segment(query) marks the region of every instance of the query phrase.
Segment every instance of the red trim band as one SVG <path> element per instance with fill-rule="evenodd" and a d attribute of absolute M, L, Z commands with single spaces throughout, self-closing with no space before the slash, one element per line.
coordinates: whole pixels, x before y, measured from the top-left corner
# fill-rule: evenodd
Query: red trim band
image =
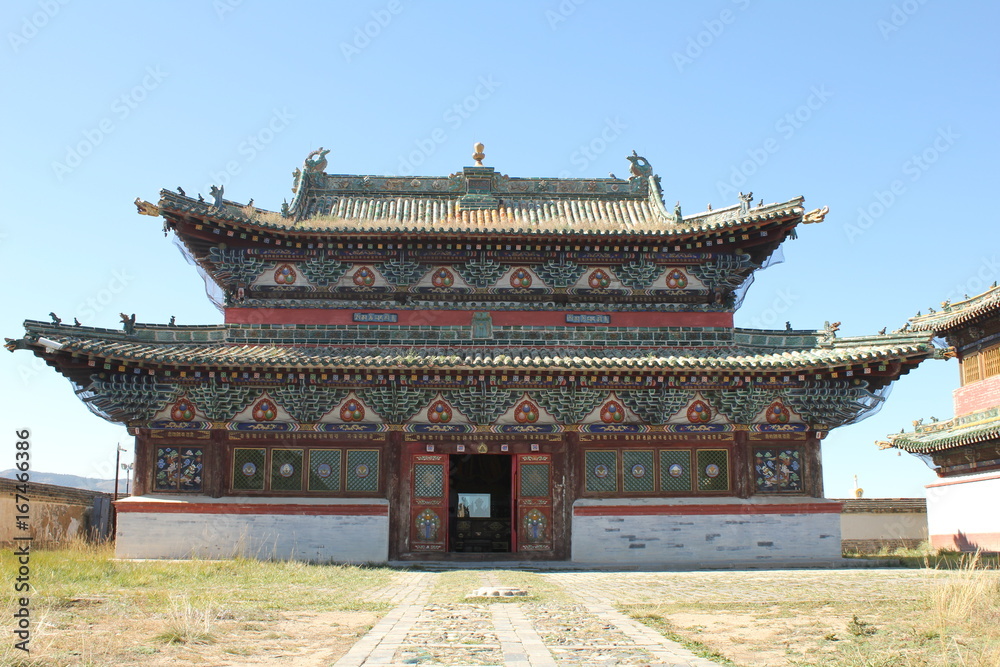
<path fill-rule="evenodd" d="M 789 504 L 681 505 L 631 506 L 627 505 L 609 506 L 585 506 L 575 507 L 573 511 L 574 516 L 651 516 L 728 515 L 763 514 L 839 514 L 842 510 L 842 503 L 798 503 Z"/>
<path fill-rule="evenodd" d="M 159 502 L 136 502 L 122 503 L 118 502 L 115 510 L 120 513 L 211 514 L 247 514 L 270 515 L 333 516 L 388 516 L 388 506 L 355 504 L 345 505 L 276 504 Z"/>
<path fill-rule="evenodd" d="M 284 308 L 226 308 L 224 321 L 228 324 L 293 324 L 332 325 L 359 324 L 363 326 L 413 326 L 417 325 L 442 326 L 471 326 L 473 312 L 457 310 L 394 310 L 360 309 Z M 616 312 L 606 313 L 611 321 L 606 326 L 651 327 L 711 327 L 730 328 L 734 327 L 733 312 Z M 519 325 L 576 327 L 589 325 L 585 323 L 567 323 L 566 316 L 570 312 L 536 311 L 490 311 L 493 326 L 510 326 Z M 398 318 L 395 323 L 355 323 L 353 317 L 356 313 L 393 314 Z M 582 315 L 593 315 L 593 312 L 581 312 Z"/>
<path fill-rule="evenodd" d="M 1000 473 L 992 475 L 970 479 L 955 479 L 941 482 L 933 483 L 925 485 L 925 488 L 931 488 L 947 486 L 959 484 L 965 484 L 991 480 L 1000 479 Z M 974 471 L 962 471 L 967 475 L 974 474 Z"/>

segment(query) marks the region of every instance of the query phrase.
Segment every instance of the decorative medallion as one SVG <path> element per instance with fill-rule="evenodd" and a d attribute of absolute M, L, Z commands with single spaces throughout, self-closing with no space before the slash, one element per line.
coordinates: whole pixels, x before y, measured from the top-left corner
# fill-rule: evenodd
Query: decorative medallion
<path fill-rule="evenodd" d="M 636 464 L 632 466 L 631 471 L 632 476 L 636 478 L 643 478 L 646 473 L 646 468 L 641 464 Z"/>
<path fill-rule="evenodd" d="M 294 268 L 289 264 L 283 264 L 274 271 L 274 281 L 279 285 L 290 285 L 294 284 L 297 278 L 297 274 Z"/>
<path fill-rule="evenodd" d="M 766 417 L 769 424 L 787 424 L 790 419 L 790 413 L 788 409 L 782 405 L 780 401 L 776 401 L 767 408 Z"/>
<path fill-rule="evenodd" d="M 289 463 L 285 463 L 280 466 L 279 470 L 279 474 L 283 477 L 287 478 L 291 476 L 294 472 L 294 467 Z"/>
<path fill-rule="evenodd" d="M 453 287 L 455 280 L 453 273 L 449 270 L 445 268 L 440 268 L 435 270 L 432 276 L 431 282 L 434 287 L 443 288 Z"/>
<path fill-rule="evenodd" d="M 601 418 L 604 423 L 615 424 L 622 423 L 625 419 L 625 408 L 618 402 L 613 400 L 607 402 L 603 407 L 601 411 Z"/>
<path fill-rule="evenodd" d="M 514 415 L 516 421 L 521 424 L 526 424 L 535 423 L 539 418 L 540 414 L 539 409 L 534 403 L 529 400 L 524 400 L 516 407 Z"/>
<path fill-rule="evenodd" d="M 257 468 L 255 464 L 251 462 L 246 462 L 242 467 L 242 473 L 247 477 L 252 477 L 256 472 Z"/>
<path fill-rule="evenodd" d="M 180 398 L 173 406 L 171 410 L 171 419 L 175 421 L 183 421 L 181 422 L 191 421 L 195 415 L 196 409 L 193 403 L 186 398 Z"/>
<path fill-rule="evenodd" d="M 316 467 L 316 475 L 319 477 L 324 479 L 329 477 L 332 473 L 332 469 L 330 465 L 326 463 L 322 463 Z"/>
<path fill-rule="evenodd" d="M 597 478 L 602 479 L 606 478 L 609 473 L 609 469 L 606 465 L 602 464 L 598 464 L 593 468 L 593 473 Z"/>
<path fill-rule="evenodd" d="M 683 272 L 677 269 L 673 269 L 666 275 L 666 286 L 670 289 L 683 289 L 687 286 L 688 282 L 687 278 Z"/>
<path fill-rule="evenodd" d="M 696 399 L 687 410 L 687 417 L 690 423 L 697 424 L 705 424 L 712 420 L 712 413 L 710 407 L 703 401 Z"/>
<path fill-rule="evenodd" d="M 708 464 L 705 469 L 705 475 L 710 478 L 716 478 L 720 473 L 720 469 L 718 465 L 713 463 L 714 464 Z"/>
<path fill-rule="evenodd" d="M 597 269 L 592 272 L 588 278 L 588 285 L 593 289 L 609 288 L 611 281 L 611 279 L 607 272 L 601 269 Z"/>
<path fill-rule="evenodd" d="M 370 473 L 370 467 L 366 464 L 358 464 L 355 468 L 354 472 L 356 477 L 361 478 L 366 478 Z"/>
<path fill-rule="evenodd" d="M 415 525 L 418 537 L 422 541 L 434 541 L 437 537 L 441 524 L 440 518 L 437 513 L 430 509 L 425 509 L 415 517 Z"/>
<path fill-rule="evenodd" d="M 431 405 L 428 409 L 428 420 L 432 423 L 442 423 L 442 424 L 450 422 L 452 418 L 452 412 L 450 407 L 442 400 L 438 400 Z"/>
<path fill-rule="evenodd" d="M 254 407 L 252 413 L 253 418 L 258 422 L 267 421 L 273 421 L 277 415 L 277 409 L 274 403 L 268 399 L 261 399 Z"/>
<path fill-rule="evenodd" d="M 545 541 L 547 520 L 544 514 L 540 511 L 536 509 L 532 509 L 525 514 L 523 521 L 523 529 L 522 536 L 529 542 L 536 543 Z"/>
<path fill-rule="evenodd" d="M 365 413 L 364 407 L 360 403 L 359 401 L 352 399 L 347 402 L 341 409 L 340 414 L 341 419 L 345 422 L 360 422 L 364 419 Z"/>
<path fill-rule="evenodd" d="M 366 266 L 361 266 L 353 275 L 353 282 L 357 285 L 363 287 L 369 287 L 373 285 L 375 281 L 375 274 L 373 270 Z"/>
<path fill-rule="evenodd" d="M 510 280 L 511 286 L 517 288 L 529 288 L 532 284 L 532 276 L 525 268 L 517 268 L 512 274 Z"/>
<path fill-rule="evenodd" d="M 672 477 L 676 478 L 680 477 L 685 473 L 682 465 L 676 463 L 669 466 L 668 470 L 668 474 Z"/>

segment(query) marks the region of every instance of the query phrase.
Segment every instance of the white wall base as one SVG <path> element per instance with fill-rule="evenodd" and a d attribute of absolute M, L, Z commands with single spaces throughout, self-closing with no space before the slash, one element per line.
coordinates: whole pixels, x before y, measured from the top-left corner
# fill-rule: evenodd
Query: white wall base
<path fill-rule="evenodd" d="M 722 502 L 699 502 L 688 499 L 674 501 L 655 499 L 592 501 L 580 500 L 575 504 L 572 531 L 572 560 L 578 562 L 601 563 L 675 565 L 689 566 L 700 565 L 828 562 L 842 558 L 839 504 L 819 499 L 798 499 L 736 500 L 729 498 Z M 585 505 L 591 507 L 589 516 L 578 514 Z"/>

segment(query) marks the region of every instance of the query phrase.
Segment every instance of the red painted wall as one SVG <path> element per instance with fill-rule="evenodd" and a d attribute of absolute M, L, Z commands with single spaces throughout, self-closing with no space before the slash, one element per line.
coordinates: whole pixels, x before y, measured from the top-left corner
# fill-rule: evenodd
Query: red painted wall
<path fill-rule="evenodd" d="M 955 415 L 958 416 L 987 409 L 995 406 L 1000 405 L 1000 375 L 996 375 L 983 380 L 974 382 L 954 390 L 953 395 Z"/>

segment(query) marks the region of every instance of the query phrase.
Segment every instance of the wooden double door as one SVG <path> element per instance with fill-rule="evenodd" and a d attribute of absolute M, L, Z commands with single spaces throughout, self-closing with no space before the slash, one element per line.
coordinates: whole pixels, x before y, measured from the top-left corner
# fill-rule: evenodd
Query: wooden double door
<path fill-rule="evenodd" d="M 408 544 L 410 553 L 541 553 L 553 551 L 553 463 L 551 454 L 539 453 L 415 453 L 410 455 Z"/>

